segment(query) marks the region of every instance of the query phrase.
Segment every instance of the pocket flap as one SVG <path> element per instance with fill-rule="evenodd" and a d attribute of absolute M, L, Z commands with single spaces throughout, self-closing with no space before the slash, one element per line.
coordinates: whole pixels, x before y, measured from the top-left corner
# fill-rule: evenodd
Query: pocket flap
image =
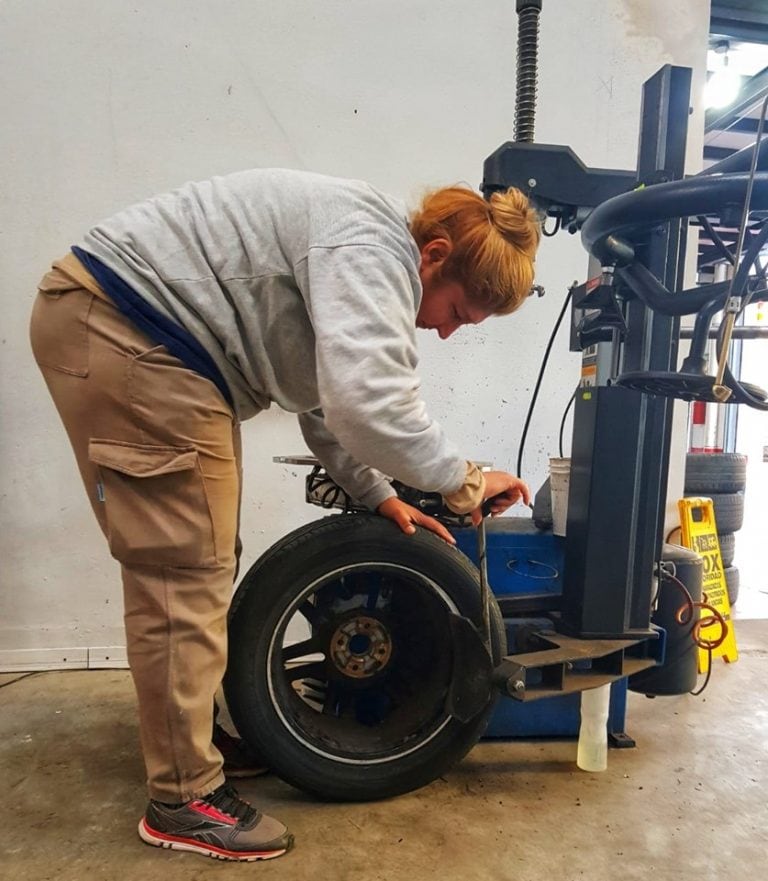
<path fill-rule="evenodd" d="M 82 284 L 68 275 L 59 268 L 54 267 L 42 278 L 38 285 L 38 290 L 48 294 L 57 293 L 61 293 L 82 288 Z"/>
<path fill-rule="evenodd" d="M 94 463 L 128 475 L 141 478 L 158 476 L 164 474 L 195 469 L 197 464 L 197 454 L 194 447 L 179 447 L 139 444 L 103 439 L 90 439 L 89 444 L 89 460 Z"/>

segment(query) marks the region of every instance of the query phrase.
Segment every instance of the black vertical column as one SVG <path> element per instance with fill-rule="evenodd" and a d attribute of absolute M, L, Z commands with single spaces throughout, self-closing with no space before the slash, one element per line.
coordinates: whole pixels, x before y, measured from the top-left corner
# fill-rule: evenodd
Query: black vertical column
<path fill-rule="evenodd" d="M 586 637 L 628 637 L 648 630 L 653 567 L 660 552 L 670 444 L 672 401 L 624 389 L 603 386 L 577 394 L 572 451 L 572 470 L 565 555 L 562 629 Z M 691 70 L 667 65 L 644 84 L 638 162 L 638 182 L 647 185 L 683 177 L 691 76 Z M 626 317 L 628 329 L 621 353 L 621 370 L 668 370 L 676 368 L 678 320 L 652 313 L 636 299 L 628 304 Z M 651 229 L 646 243 L 637 248 L 638 259 L 671 290 L 681 288 L 684 251 L 679 220 Z"/>
<path fill-rule="evenodd" d="M 687 128 L 690 105 L 691 69 L 667 65 L 649 80 L 644 88 L 639 152 L 638 177 L 641 182 L 678 180 L 684 177 Z M 643 395 L 646 408 L 646 424 L 642 478 L 638 491 L 638 524 L 637 541 L 641 573 L 652 572 L 654 562 L 661 554 L 664 512 L 667 490 L 673 407 L 673 399 Z M 679 290 L 683 287 L 687 222 L 676 220 L 656 228 L 646 246 L 638 249 L 638 257 L 669 290 Z M 651 313 L 646 308 L 646 328 L 643 369 L 653 371 L 676 370 L 677 364 L 680 319 Z M 650 597 L 639 582 L 632 597 L 635 608 L 630 611 L 640 615 L 649 614 Z M 625 356 L 637 357 L 631 346 L 625 346 Z"/>

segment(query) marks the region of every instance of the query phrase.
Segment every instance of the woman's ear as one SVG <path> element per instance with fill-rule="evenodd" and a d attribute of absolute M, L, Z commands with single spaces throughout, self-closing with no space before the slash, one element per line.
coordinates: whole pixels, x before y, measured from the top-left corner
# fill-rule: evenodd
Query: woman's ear
<path fill-rule="evenodd" d="M 426 243 L 421 249 L 421 265 L 422 269 L 429 269 L 432 273 L 439 272 L 452 250 L 452 244 L 447 238 L 437 238 Z"/>

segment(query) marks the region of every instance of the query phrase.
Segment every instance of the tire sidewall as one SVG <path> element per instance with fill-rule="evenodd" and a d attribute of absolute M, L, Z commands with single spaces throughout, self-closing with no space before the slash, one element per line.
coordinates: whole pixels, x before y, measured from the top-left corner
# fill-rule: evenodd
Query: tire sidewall
<path fill-rule="evenodd" d="M 297 740 L 274 707 L 267 675 L 271 640 L 286 611 L 307 588 L 333 570 L 345 565 L 387 563 L 410 569 L 438 585 L 458 611 L 479 627 L 482 619 L 476 568 L 458 551 L 424 529 L 407 536 L 392 523 L 374 515 L 354 514 L 326 518 L 283 539 L 276 550 L 267 552 L 247 573 L 237 591 L 230 623 L 230 648 L 225 690 L 230 711 L 240 734 L 264 755 L 279 776 L 298 787 L 324 797 L 349 800 L 386 797 L 413 789 L 430 781 L 465 754 L 480 738 L 494 704 L 465 724 L 451 718 L 418 749 L 390 761 L 351 764 L 324 756 Z M 495 600 L 492 604 L 495 662 L 501 657 L 503 625 Z"/>

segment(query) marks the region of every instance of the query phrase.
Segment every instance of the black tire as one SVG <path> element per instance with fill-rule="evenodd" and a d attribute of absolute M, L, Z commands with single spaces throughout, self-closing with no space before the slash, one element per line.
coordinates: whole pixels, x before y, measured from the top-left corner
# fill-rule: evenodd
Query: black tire
<path fill-rule="evenodd" d="M 232 603 L 229 626 L 229 663 L 224 685 L 228 708 L 239 732 L 284 781 L 322 798 L 350 801 L 384 798 L 410 791 L 434 780 L 471 749 L 484 731 L 495 700 L 468 722 L 460 722 L 444 709 L 451 669 L 448 612 L 467 616 L 480 629 L 482 618 L 477 570 L 466 557 L 425 529 L 408 537 L 391 522 L 370 514 L 335 515 L 297 529 L 266 552 L 244 577 Z M 496 601 L 491 600 L 492 650 L 496 663 L 506 650 L 504 627 Z M 366 656 L 374 672 L 352 672 L 353 652 L 375 652 L 387 655 L 377 669 L 377 658 Z M 298 621 L 309 631 L 299 649 L 284 646 L 286 628 Z M 369 638 L 358 630 L 372 625 L 374 636 L 364 648 L 352 649 L 352 639 Z M 352 632 L 344 649 L 337 649 Z"/>
<path fill-rule="evenodd" d="M 712 498 L 716 526 L 718 533 L 735 533 L 743 526 L 744 508 L 744 494 L 739 492 L 732 493 L 709 493 L 707 497 Z"/>
<path fill-rule="evenodd" d="M 723 567 L 727 567 L 731 566 L 734 558 L 735 550 L 735 534 L 731 532 L 718 534 L 718 539 L 722 563 Z"/>
<path fill-rule="evenodd" d="M 686 460 L 685 485 L 685 493 L 689 495 L 717 493 L 731 493 L 744 491 L 746 483 L 746 456 L 734 453 L 689 453 Z"/>
<path fill-rule="evenodd" d="M 744 493 L 713 493 L 699 494 L 692 498 L 708 498 L 712 500 L 715 523 L 718 534 L 724 534 L 737 532 L 743 524 L 744 510 Z"/>
<path fill-rule="evenodd" d="M 738 599 L 740 583 L 740 573 L 737 567 L 732 566 L 724 568 L 724 575 L 726 583 L 730 606 L 734 606 Z"/>

